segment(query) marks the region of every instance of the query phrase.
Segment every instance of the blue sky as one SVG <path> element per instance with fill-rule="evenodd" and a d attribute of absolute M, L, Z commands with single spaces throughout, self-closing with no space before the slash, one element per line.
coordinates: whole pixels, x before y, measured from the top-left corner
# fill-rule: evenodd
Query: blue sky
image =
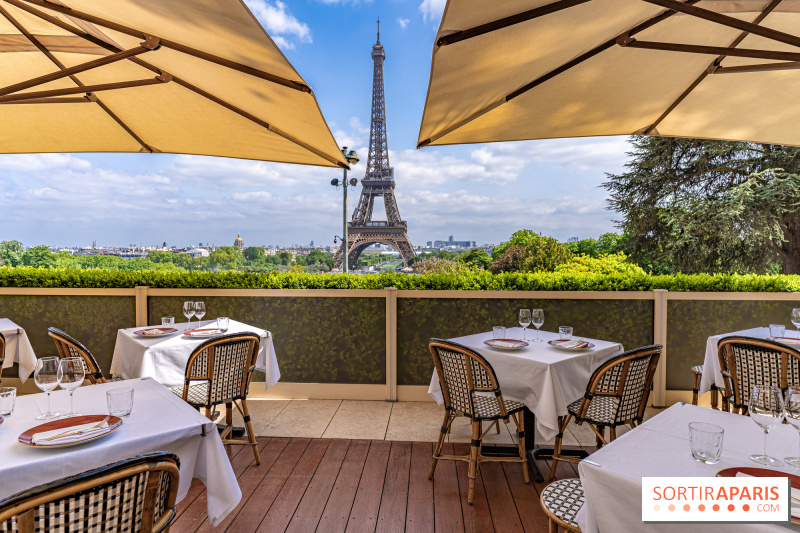
<path fill-rule="evenodd" d="M 355 167 L 355 178 L 362 175 L 367 154 L 372 78 L 371 46 L 375 42 L 376 18 L 381 17 L 381 40 L 386 50 L 385 73 L 390 160 L 395 169 L 398 203 L 414 245 L 453 235 L 455 239 L 499 244 L 517 229 L 528 228 L 560 239 L 593 237 L 614 229 L 615 214 L 605 209 L 605 191 L 598 188 L 607 172 L 620 172 L 628 145 L 623 137 L 571 139 L 415 149 L 430 67 L 432 45 L 445 1 L 441 0 L 245 0 L 248 6 L 315 92 L 323 112 L 338 142 L 358 151 L 363 161 Z M 342 175 L 339 170 L 227 159 L 159 154 L 41 154 L 0 156 L 4 200 L 0 215 L 0 240 L 17 239 L 28 245 L 88 245 L 94 240 L 104 245 L 210 243 L 229 245 L 240 231 L 247 245 L 309 243 L 332 244 L 334 235 L 341 233 L 341 192 L 328 184 Z M 351 196 L 350 213 L 355 206 L 357 192 Z"/>

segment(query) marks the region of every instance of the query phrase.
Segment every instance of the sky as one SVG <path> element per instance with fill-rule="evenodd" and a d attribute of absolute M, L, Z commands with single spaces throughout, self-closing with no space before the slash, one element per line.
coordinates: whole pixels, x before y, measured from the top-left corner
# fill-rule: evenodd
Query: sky
<path fill-rule="evenodd" d="M 368 148 L 372 74 L 371 48 L 376 39 L 376 19 L 381 18 L 381 40 L 387 54 L 384 68 L 388 139 L 400 215 L 407 221 L 410 240 L 415 245 L 448 238 L 498 244 L 523 227 L 563 240 L 570 237 L 589 238 L 615 229 L 616 214 L 606 209 L 605 174 L 622 171 L 629 146 L 624 137 L 565 139 L 415 149 L 427 88 L 433 43 L 445 0 L 244 0 L 251 10 L 313 90 L 338 144 L 356 150 L 362 159 L 349 177 L 363 178 Z M 332 178 L 342 178 L 338 169 L 195 156 L 160 154 L 27 154 L 0 156 L 0 190 L 4 196 L 0 212 L 0 240 L 20 240 L 26 245 L 86 246 L 93 243 L 110 246 L 208 243 L 230 246 L 239 232 L 247 245 L 333 244 L 334 236 L 342 233 L 342 191 L 329 185 Z M 355 208 L 360 187 L 350 193 L 348 219 Z"/>

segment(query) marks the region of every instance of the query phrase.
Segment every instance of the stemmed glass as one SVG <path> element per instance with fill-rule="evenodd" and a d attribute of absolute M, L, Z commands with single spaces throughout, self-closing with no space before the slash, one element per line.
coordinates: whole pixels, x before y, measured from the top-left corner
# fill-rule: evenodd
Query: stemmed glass
<path fill-rule="evenodd" d="M 544 321 L 544 313 L 543 309 L 533 309 L 532 321 L 533 325 L 537 328 L 536 331 L 536 337 L 535 342 L 542 342 L 539 336 L 539 328 L 543 325 Z"/>
<path fill-rule="evenodd" d="M 34 417 L 38 420 L 50 419 L 60 416 L 59 412 L 53 413 L 51 410 L 51 401 L 50 396 L 52 391 L 59 386 L 59 357 L 44 357 L 37 360 L 34 375 L 34 381 L 38 388 L 47 394 L 47 412 Z"/>
<path fill-rule="evenodd" d="M 798 334 L 799 339 L 800 337 L 800 308 L 793 308 L 791 315 L 791 321 L 793 325 L 797 328 Z"/>
<path fill-rule="evenodd" d="M 800 388 L 791 387 L 786 391 L 785 406 L 785 420 L 797 430 L 800 435 Z M 796 457 L 787 457 L 783 460 L 788 464 L 800 468 L 800 456 Z"/>
<path fill-rule="evenodd" d="M 69 391 L 70 397 L 70 412 L 62 418 L 82 416 L 74 411 L 73 396 L 74 390 L 82 385 L 85 375 L 85 371 L 82 359 L 78 357 L 74 358 L 69 358 L 61 359 L 59 363 L 58 378 L 60 387 Z"/>
<path fill-rule="evenodd" d="M 530 326 L 531 322 L 531 311 L 528 309 L 519 309 L 519 323 L 523 329 L 523 341 L 526 340 L 526 329 Z"/>
<path fill-rule="evenodd" d="M 204 302 L 195 302 L 195 310 L 194 314 L 197 318 L 199 322 L 206 313 L 206 310 Z M 198 326 L 199 328 L 199 323 Z"/>
<path fill-rule="evenodd" d="M 784 402 L 782 392 L 780 388 L 772 386 L 757 385 L 753 387 L 749 403 L 749 415 L 754 422 L 764 430 L 764 453 L 761 455 L 752 455 L 750 459 L 757 463 L 770 466 L 782 466 L 782 462 L 775 458 L 771 457 L 767 454 L 767 437 L 769 430 L 775 427 L 781 423 L 784 417 Z"/>
<path fill-rule="evenodd" d="M 183 305 L 183 313 L 187 320 L 187 326 L 186 330 L 188 331 L 191 327 L 190 323 L 191 321 L 191 317 L 195 315 L 195 306 L 194 302 L 190 301 L 186 301 Z"/>

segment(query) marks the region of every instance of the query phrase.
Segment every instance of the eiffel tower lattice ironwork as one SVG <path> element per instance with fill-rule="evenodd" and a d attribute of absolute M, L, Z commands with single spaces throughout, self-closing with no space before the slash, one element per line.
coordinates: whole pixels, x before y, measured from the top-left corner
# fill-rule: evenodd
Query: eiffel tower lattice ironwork
<path fill-rule="evenodd" d="M 393 170 L 389 163 L 386 127 L 383 69 L 385 54 L 383 46 L 380 42 L 379 21 L 378 24 L 377 42 L 372 48 L 372 57 L 374 64 L 370 137 L 369 151 L 365 176 L 361 181 L 362 189 L 358 204 L 348 225 L 348 264 L 356 267 L 358 258 L 365 249 L 371 245 L 378 243 L 390 245 L 398 251 L 405 265 L 416 255 L 407 236 L 407 224 L 400 216 L 394 191 L 395 185 Z M 373 208 L 376 197 L 382 197 L 386 213 L 386 221 L 373 220 Z M 344 242 L 335 253 L 335 268 L 342 268 Z"/>

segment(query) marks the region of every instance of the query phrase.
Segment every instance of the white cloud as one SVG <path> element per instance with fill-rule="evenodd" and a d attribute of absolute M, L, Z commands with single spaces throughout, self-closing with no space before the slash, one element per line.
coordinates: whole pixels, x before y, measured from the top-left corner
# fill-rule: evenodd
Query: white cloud
<path fill-rule="evenodd" d="M 446 4 L 446 0 L 424 0 L 418 7 L 419 11 L 423 14 L 423 18 L 426 22 L 430 20 L 436 22 L 441 18 Z"/>
<path fill-rule="evenodd" d="M 398 17 L 396 20 L 402 29 L 406 28 L 410 22 L 410 20 L 406 18 Z"/>
<path fill-rule="evenodd" d="M 0 168 L 8 170 L 36 171 L 62 168 L 79 169 L 86 170 L 91 168 L 91 164 L 87 161 L 73 156 L 69 154 L 49 153 L 43 154 L 8 154 L 0 155 Z"/>
<path fill-rule="evenodd" d="M 242 201 L 246 202 L 255 201 L 267 201 L 272 199 L 273 195 L 266 191 L 251 191 L 253 192 L 239 193 L 233 193 L 233 199 L 237 201 Z"/>
<path fill-rule="evenodd" d="M 284 49 L 294 49 L 294 43 L 288 40 L 286 36 L 293 36 L 301 42 L 311 43 L 312 39 L 309 26 L 292 15 L 285 4 L 279 0 L 245 0 L 246 5 L 263 25 L 278 46 Z"/>

